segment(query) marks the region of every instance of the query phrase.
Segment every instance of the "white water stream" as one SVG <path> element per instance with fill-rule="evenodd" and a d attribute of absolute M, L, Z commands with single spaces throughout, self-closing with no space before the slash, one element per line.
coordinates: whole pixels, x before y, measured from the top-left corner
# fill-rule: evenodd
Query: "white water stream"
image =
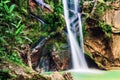
<path fill-rule="evenodd" d="M 88 69 L 88 67 L 85 59 L 84 52 L 83 38 L 82 29 L 81 19 L 81 15 L 78 11 L 79 8 L 78 7 L 79 1 L 77 0 L 63 0 L 64 12 L 65 19 L 67 27 L 69 42 L 71 49 L 72 57 L 72 61 L 73 69 Z M 80 40 L 81 41 L 78 41 L 78 37 Z"/>

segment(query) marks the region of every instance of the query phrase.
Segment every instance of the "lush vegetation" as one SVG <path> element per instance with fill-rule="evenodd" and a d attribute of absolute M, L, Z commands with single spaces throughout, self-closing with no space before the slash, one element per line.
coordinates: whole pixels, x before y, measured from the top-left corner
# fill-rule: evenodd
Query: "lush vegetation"
<path fill-rule="evenodd" d="M 19 53 L 13 48 L 18 47 L 19 47 L 24 44 L 28 44 L 31 46 L 42 36 L 47 36 L 53 33 L 58 33 L 62 34 L 63 33 L 63 29 L 65 29 L 65 23 L 63 17 L 63 9 L 61 0 L 55 2 L 54 0 L 49 0 L 51 1 L 45 0 L 45 2 L 50 5 L 54 11 L 46 13 L 43 9 L 42 11 L 41 8 L 36 8 L 35 6 L 33 12 L 31 11 L 28 2 L 23 0 L 19 1 L 20 0 L 2 0 L 0 3 L 0 12 L 1 10 L 0 17 L 0 34 L 0 42 L 1 46 L 0 51 L 1 58 L 9 57 L 9 59 L 14 61 L 14 58 L 15 60 L 15 61 L 19 61 L 19 59 L 15 59 L 18 55 L 17 53 Z M 83 12 L 86 14 L 83 14 L 84 21 L 83 24 L 83 31 L 85 35 L 86 33 L 85 28 L 86 24 L 92 23 L 90 20 L 94 20 L 95 21 L 93 25 L 97 25 L 97 26 L 102 28 L 103 32 L 104 32 L 108 35 L 106 36 L 110 36 L 111 30 L 111 26 L 107 25 L 104 21 L 102 21 L 101 17 L 107 9 L 112 8 L 110 5 L 106 5 L 106 3 L 107 1 L 98 0 L 98 4 L 97 2 L 96 8 L 93 14 L 90 14 L 95 4 L 91 3 L 86 6 L 88 7 L 84 7 L 83 5 Z M 46 23 L 43 25 L 38 21 L 34 19 L 36 18 L 31 17 L 30 13 L 32 13 L 41 18 L 41 17 L 43 18 L 42 20 Z M 64 39 L 63 42 L 65 41 Z M 57 19 L 57 23 L 56 21 Z M 93 24 L 89 24 L 91 25 Z M 92 16 L 93 15 L 95 16 Z"/>
<path fill-rule="evenodd" d="M 111 3 L 114 1 L 112 0 L 98 0 L 98 2 L 94 2 L 90 1 L 92 2 L 87 2 L 88 1 L 90 0 L 84 0 L 86 1 L 86 5 L 85 3 L 83 6 L 83 15 L 84 21 L 83 22 L 85 23 L 82 23 L 90 26 L 100 27 L 102 30 L 106 35 L 106 37 L 110 38 L 112 30 L 110 25 L 106 24 L 103 20 L 103 17 L 107 9 L 108 10 L 113 9 L 113 7 L 107 3 Z M 84 33 L 86 33 L 85 30 Z"/>
<path fill-rule="evenodd" d="M 27 2 L 28 1 L 20 0 L 22 1 L 16 0 L 14 0 L 14 3 L 13 0 L 2 0 L 0 4 L 0 12 L 1 10 L 0 17 L 0 25 L 1 23 L 0 32 L 0 42 L 1 46 L 0 51 L 0 57 L 5 59 L 5 57 L 9 57 L 8 59 L 15 61 L 17 64 L 19 60 L 20 59 L 16 59 L 18 55 L 17 53 L 19 53 L 13 48 L 18 47 L 19 47 L 24 44 L 28 44 L 32 46 L 40 37 L 41 36 L 47 36 L 51 34 L 52 33 L 61 33 L 65 26 L 63 18 L 61 17 L 63 13 L 61 2 L 56 2 L 58 3 L 53 4 L 53 1 L 45 1 L 48 3 L 52 4 L 52 6 L 54 10 L 54 12 L 48 13 L 50 14 L 44 13 L 42 10 L 43 14 L 42 12 L 41 15 L 39 15 L 40 13 L 36 13 L 37 15 L 42 16 L 44 16 L 43 17 L 45 24 L 44 26 L 41 26 L 41 23 L 34 18 L 30 16 L 29 10 L 26 8 L 29 8 L 30 7 Z M 38 12 L 40 12 L 41 10 L 42 9 L 38 9 Z M 54 21 L 57 20 L 58 22 Z"/>
<path fill-rule="evenodd" d="M 37 41 L 42 37 L 51 37 L 49 42 L 46 47 L 50 52 L 51 50 L 51 49 L 55 47 L 58 51 L 61 51 L 63 48 L 63 46 L 66 42 L 66 35 L 64 31 L 66 27 L 65 22 L 63 16 L 63 10 L 62 1 L 60 0 L 45 0 L 46 3 L 50 5 L 53 10 L 53 11 L 46 10 L 36 5 L 34 7 L 30 5 L 29 1 L 25 0 L 1 0 L 0 3 L 0 61 L 2 60 L 9 61 L 20 66 L 23 65 L 21 66 L 25 65 L 22 60 L 20 54 L 21 54 L 19 50 L 22 50 L 22 46 L 27 44 L 28 46 L 29 44 L 29 48 L 32 48 Z M 109 37 L 110 39 L 112 30 L 110 25 L 106 24 L 102 19 L 103 14 L 104 16 L 105 11 L 109 9 L 113 9 L 113 7 L 112 6 L 107 4 L 107 2 L 112 2 L 115 0 L 98 0 L 97 4 L 94 9 L 94 4 L 96 3 L 91 2 L 89 3 L 85 6 L 83 1 L 80 5 L 81 8 L 82 6 L 82 12 L 83 12 L 82 16 L 83 20 L 83 30 L 84 38 L 87 34 L 86 25 L 95 26 L 100 27 L 107 37 L 108 39 Z M 9 70 L 0 70 L 0 72 L 5 72 L 7 75 L 9 72 Z M 40 22 L 37 18 L 39 18 L 40 19 L 44 22 L 44 24 Z M 92 0 L 83 0 L 86 2 Z M 34 16 L 35 17 L 31 16 L 32 13 Z M 0 79 L 2 78 L 0 75 Z M 35 16 L 37 17 L 36 19 Z"/>
<path fill-rule="evenodd" d="M 0 48 L 1 46 L 0 51 L 0 58 L 7 59 L 12 60 L 10 61 L 14 61 L 19 64 L 21 64 L 22 63 L 19 57 L 18 56 L 17 51 L 16 51 L 12 48 L 19 46 L 25 42 L 25 35 L 23 35 L 23 32 L 22 34 L 24 27 L 25 29 L 25 25 L 23 24 L 22 17 L 16 12 L 18 11 L 14 11 L 16 6 L 15 4 L 10 4 L 10 0 L 4 0 L 6 1 L 1 1 L 0 6 L 0 12 L 1 10 L 0 17 L 0 45 L 1 43 Z"/>

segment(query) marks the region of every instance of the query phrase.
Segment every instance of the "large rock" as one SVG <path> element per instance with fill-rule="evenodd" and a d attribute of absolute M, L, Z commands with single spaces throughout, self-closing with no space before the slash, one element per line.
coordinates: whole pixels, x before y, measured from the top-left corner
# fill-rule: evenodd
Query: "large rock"
<path fill-rule="evenodd" d="M 85 38 L 85 51 L 92 54 L 92 58 L 96 61 L 99 67 L 101 67 L 101 65 L 102 65 L 102 68 L 108 69 L 109 67 L 113 67 L 120 66 L 120 1 L 118 0 L 116 0 L 113 2 L 109 4 L 114 8 L 112 10 L 108 9 L 105 13 L 103 17 L 104 22 L 105 22 L 110 25 L 112 26 L 112 31 L 111 36 L 110 38 L 106 37 L 106 34 L 102 31 L 101 27 L 100 29 L 96 24 L 95 26 L 95 21 L 93 20 L 88 20 L 87 29 L 88 34 L 87 35 Z M 102 64 L 100 65 L 98 64 Z"/>
<path fill-rule="evenodd" d="M 89 33 L 85 39 L 85 51 L 92 54 L 93 58 L 100 68 L 104 68 L 101 66 L 108 66 L 106 67 L 111 66 L 110 63 L 113 58 L 112 54 L 111 53 L 111 49 L 109 43 L 109 38 L 108 40 L 105 36 L 105 33 L 103 32 L 101 28 L 97 27 L 95 28 L 89 28 L 87 32 Z"/>
<path fill-rule="evenodd" d="M 51 76 L 51 80 L 64 80 L 64 78 L 60 73 L 56 72 L 54 72 Z"/>
<path fill-rule="evenodd" d="M 116 2 L 111 5 L 115 8 L 112 10 L 108 10 L 106 11 L 104 16 L 103 19 L 106 23 L 112 26 L 112 34 L 113 32 L 111 39 L 111 41 L 109 42 L 111 46 L 109 47 L 111 47 L 111 51 L 113 55 L 114 59 L 120 59 L 120 44 L 119 46 L 120 42 L 120 34 L 119 36 L 120 30 L 120 2 L 117 0 L 116 1 Z"/>
<path fill-rule="evenodd" d="M 120 33 L 120 5 L 119 7 L 120 3 L 115 2 L 117 3 L 112 4 L 114 8 L 113 10 L 108 10 L 106 11 L 104 16 L 103 19 L 106 23 L 112 26 L 112 32 L 115 33 Z"/>
<path fill-rule="evenodd" d="M 114 59 L 120 59 L 120 34 L 112 34 L 112 38 L 111 45 L 112 53 L 114 57 Z"/>

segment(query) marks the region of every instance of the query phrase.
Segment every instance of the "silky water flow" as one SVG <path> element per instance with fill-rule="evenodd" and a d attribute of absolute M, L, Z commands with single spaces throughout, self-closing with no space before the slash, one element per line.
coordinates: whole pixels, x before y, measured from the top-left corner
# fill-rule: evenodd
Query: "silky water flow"
<path fill-rule="evenodd" d="M 71 50 L 72 61 L 72 65 L 73 69 L 88 69 L 88 67 L 85 59 L 84 52 L 83 38 L 82 29 L 81 18 L 81 14 L 79 12 L 78 4 L 79 4 L 78 0 L 63 0 L 64 12 L 65 19 L 67 27 L 68 35 L 69 42 Z"/>

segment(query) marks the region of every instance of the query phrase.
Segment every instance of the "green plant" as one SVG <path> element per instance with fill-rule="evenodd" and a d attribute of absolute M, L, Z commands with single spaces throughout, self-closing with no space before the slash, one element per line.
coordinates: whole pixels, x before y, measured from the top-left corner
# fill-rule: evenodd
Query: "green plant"
<path fill-rule="evenodd" d="M 19 65 L 23 64 L 21 59 L 18 55 L 17 51 L 15 51 L 10 55 L 8 56 L 9 60 L 10 60 L 18 65 Z"/>
<path fill-rule="evenodd" d="M 8 40 L 9 37 L 11 39 L 12 38 L 11 42 L 15 40 L 13 39 L 17 39 L 15 38 L 18 37 L 18 34 L 19 36 L 25 26 L 22 24 L 22 19 L 17 17 L 13 10 L 14 10 L 15 6 L 15 4 L 10 5 L 10 0 L 5 0 L 7 1 L 1 1 L 0 10 L 1 10 L 1 14 L 0 18 L 2 19 L 0 20 L 1 28 L 0 29 L 2 40 L 0 40 L 7 44 Z"/>
<path fill-rule="evenodd" d="M 47 25 L 46 26 L 46 27 L 44 28 L 45 32 L 51 33 L 49 32 L 57 32 L 55 31 L 59 29 L 57 28 L 63 28 L 64 26 L 64 21 L 62 17 L 60 16 L 62 15 L 55 12 L 54 12 L 52 13 L 51 13 L 46 16 L 45 17 L 45 21 Z M 59 32 L 59 31 L 58 30 L 58 32 Z"/>
<path fill-rule="evenodd" d="M 101 21 L 100 20 L 98 25 L 100 25 L 98 26 L 102 28 L 103 32 L 105 32 L 106 35 L 109 39 L 111 37 L 112 29 L 112 27 L 104 22 Z"/>
<path fill-rule="evenodd" d="M 12 3 L 11 4 L 11 0 L 1 0 L 0 5 L 0 12 L 1 10 L 0 15 L 0 58 L 8 59 L 12 61 L 14 62 L 12 63 L 16 63 L 21 64 L 22 62 L 19 56 L 18 57 L 18 52 L 14 51 L 14 47 L 19 47 L 20 45 L 25 43 L 27 37 L 26 34 L 25 36 L 23 32 L 26 26 L 23 23 L 23 21 L 20 15 L 16 10 L 16 5 Z"/>
<path fill-rule="evenodd" d="M 110 38 L 112 30 L 110 25 L 106 24 L 103 20 L 103 16 L 105 15 L 106 10 L 110 10 L 113 9 L 111 5 L 109 4 L 108 6 L 107 2 L 111 2 L 111 3 L 115 0 L 98 0 L 97 3 L 97 4 L 94 9 L 96 9 L 94 10 L 92 9 L 94 8 L 93 7 L 95 3 L 93 2 L 92 4 L 92 2 L 87 4 L 87 7 L 84 8 L 83 6 L 84 16 L 85 17 L 83 17 L 85 21 L 82 22 L 86 23 L 85 22 L 90 26 L 93 27 L 91 26 L 100 27 L 107 37 Z M 85 24 L 83 24 L 83 34 L 85 34 L 85 30 L 84 32 L 85 26 L 84 28 Z M 90 13 L 92 10 L 94 11 L 95 12 L 91 15 Z M 84 1 L 88 1 L 90 0 L 86 0 Z"/>
<path fill-rule="evenodd" d="M 31 74 L 30 69 L 27 68 L 26 71 L 27 74 L 30 74 L 30 72 Z"/>
<path fill-rule="evenodd" d="M 94 18 L 98 19 L 102 19 L 102 17 L 104 14 L 106 10 L 110 8 L 111 7 L 105 4 L 107 3 L 102 2 L 98 2 L 96 6 L 96 8 L 94 14 Z"/>
<path fill-rule="evenodd" d="M 82 27 L 83 37 L 85 37 L 87 33 L 86 28 L 86 23 L 85 21 L 82 25 Z"/>
<path fill-rule="evenodd" d="M 10 78 L 11 77 L 9 73 L 10 72 L 9 69 L 2 69 L 4 70 L 0 69 L 0 80 L 6 80 Z"/>

